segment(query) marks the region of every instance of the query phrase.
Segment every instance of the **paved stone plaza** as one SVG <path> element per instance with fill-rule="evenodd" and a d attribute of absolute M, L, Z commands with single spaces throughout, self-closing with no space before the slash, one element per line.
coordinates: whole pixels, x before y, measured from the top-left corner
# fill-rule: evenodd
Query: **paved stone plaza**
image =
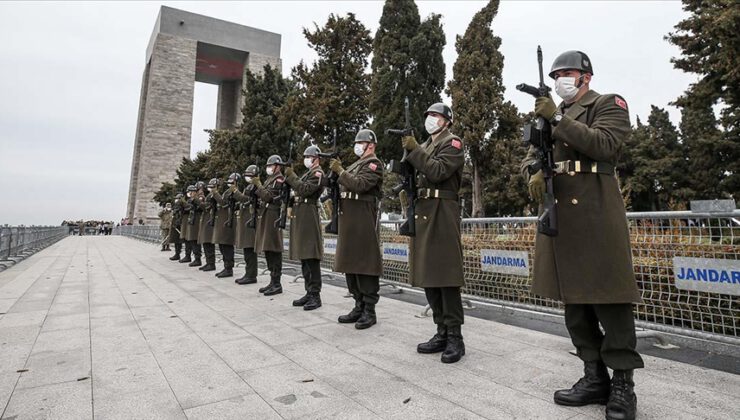
<path fill-rule="evenodd" d="M 286 293 L 270 298 L 256 292 L 268 279 L 262 275 L 259 285 L 237 286 L 232 279 L 221 279 L 171 261 L 156 246 L 123 237 L 103 237 L 69 237 L 0 274 L 0 390 L 2 419 L 156 418 L 160 419 L 383 418 L 412 419 L 522 418 L 571 419 L 604 418 L 603 407 L 565 408 L 552 403 L 553 389 L 570 386 L 580 375 L 581 361 L 568 353 L 572 347 L 567 339 L 468 316 L 463 330 L 468 353 L 458 364 L 442 365 L 438 355 L 417 355 L 415 345 L 433 333 L 432 320 L 417 318 L 420 306 L 383 297 L 378 307 L 379 324 L 364 332 L 336 322 L 336 317 L 351 308 L 345 289 L 324 285 L 323 307 L 310 313 L 291 306 L 291 301 L 303 293 L 303 285 L 284 279 Z M 639 418 L 672 419 L 735 419 L 740 415 L 740 376 L 651 357 L 645 357 L 647 368 L 636 372 Z"/>

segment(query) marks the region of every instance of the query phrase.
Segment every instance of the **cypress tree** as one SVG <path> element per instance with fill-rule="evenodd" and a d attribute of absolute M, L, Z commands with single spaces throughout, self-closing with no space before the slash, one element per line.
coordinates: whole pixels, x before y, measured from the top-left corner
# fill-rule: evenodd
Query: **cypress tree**
<path fill-rule="evenodd" d="M 373 46 L 371 89 L 369 100 L 369 110 L 373 120 L 372 127 L 379 138 L 378 154 L 385 159 L 401 156 L 402 150 L 399 139 L 395 136 L 386 136 L 384 130 L 388 128 L 402 128 L 404 123 L 404 98 L 408 96 L 410 101 L 410 115 L 411 123 L 418 137 L 425 135 L 423 128 L 423 113 L 429 105 L 439 100 L 444 83 L 444 64 L 442 58 L 442 50 L 445 43 L 439 15 L 432 15 L 421 24 L 417 6 L 413 0 L 387 0 L 384 5 L 379 27 L 374 37 Z"/>

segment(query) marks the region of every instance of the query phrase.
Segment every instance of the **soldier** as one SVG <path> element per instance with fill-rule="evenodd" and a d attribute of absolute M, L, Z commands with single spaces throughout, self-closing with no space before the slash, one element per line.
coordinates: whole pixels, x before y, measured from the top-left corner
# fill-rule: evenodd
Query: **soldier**
<path fill-rule="evenodd" d="M 161 252 L 169 251 L 170 249 L 169 245 L 170 241 L 170 231 L 173 217 L 171 204 L 166 202 L 165 208 L 158 214 L 160 219 L 161 243 Z"/>
<path fill-rule="evenodd" d="M 181 238 L 185 246 L 185 254 L 183 258 L 178 261 L 181 263 L 188 263 L 192 262 L 191 256 L 193 251 L 192 246 L 192 242 L 188 240 L 189 232 L 191 225 L 190 221 L 191 219 L 191 210 L 193 206 L 193 198 L 197 194 L 197 189 L 195 185 L 191 184 L 186 188 L 186 196 L 181 199 L 183 212 L 183 215 L 181 223 Z"/>
<path fill-rule="evenodd" d="M 234 257 L 234 234 L 235 210 L 235 201 L 232 195 L 231 186 L 236 185 L 241 177 L 238 173 L 231 173 L 227 180 L 228 188 L 222 196 L 217 187 L 212 193 L 218 205 L 217 210 L 214 231 L 214 243 L 218 244 L 224 265 L 224 269 L 215 275 L 220 278 L 230 277 L 233 276 Z"/>
<path fill-rule="evenodd" d="M 558 107 L 550 97 L 536 98 L 535 114 L 551 122 L 557 170 L 552 184 L 557 204 L 559 235 L 552 237 L 537 233 L 532 286 L 532 291 L 538 295 L 563 301 L 565 305 L 565 323 L 578 354 L 584 363 L 584 376 L 571 389 L 555 391 L 554 400 L 557 404 L 572 406 L 606 403 L 606 419 L 634 419 L 636 411 L 636 397 L 634 393 L 633 370 L 644 366 L 642 358 L 636 351 L 636 339 L 632 304 L 641 300 L 634 276 L 626 213 L 615 172 L 619 151 L 631 130 L 627 104 L 621 96 L 613 94 L 603 95 L 589 89 L 593 68 L 589 58 L 581 51 L 568 51 L 555 58 L 549 76 L 555 80 L 555 92 L 564 100 Z M 545 187 L 545 180 L 534 149 L 530 149 L 522 165 L 522 172 L 529 177 L 529 189 L 532 199 L 542 203 Z M 611 382 L 607 367 L 614 369 Z"/>
<path fill-rule="evenodd" d="M 207 185 L 207 190 L 209 193 L 199 205 L 202 211 L 198 237 L 198 242 L 202 245 L 206 263 L 198 269 L 207 272 L 216 270 L 215 261 L 215 247 L 213 239 L 215 222 L 216 208 L 217 204 L 213 196 L 213 191 L 217 186 L 218 182 L 218 178 L 212 178 Z"/>
<path fill-rule="evenodd" d="M 303 297 L 293 301 L 293 306 L 303 306 L 303 310 L 313 310 L 322 306 L 320 294 L 322 284 L 320 262 L 323 255 L 322 235 L 317 203 L 323 190 L 322 183 L 324 176 L 319 157 L 320 149 L 314 145 L 305 148 L 303 164 L 308 170 L 299 178 L 291 167 L 286 167 L 286 181 L 292 188 L 295 194 L 293 209 L 291 217 L 289 255 L 291 260 L 300 260 L 306 293 Z"/>
<path fill-rule="evenodd" d="M 466 353 L 461 330 L 464 318 L 460 288 L 464 286 L 458 193 L 461 184 L 464 161 L 463 142 L 448 130 L 454 120 L 451 108 L 442 103 L 434 103 L 425 113 L 425 128 L 431 137 L 420 146 L 412 135 L 403 137 L 403 147 L 408 153 L 407 160 L 417 171 L 416 233 L 410 240 L 410 280 L 412 285 L 423 287 L 437 326 L 437 333 L 427 342 L 419 344 L 416 350 L 420 353 L 442 353 L 441 360 L 444 364 L 457 362 Z M 402 194 L 402 202 L 408 199 Z"/>
<path fill-rule="evenodd" d="M 200 225 L 201 213 L 202 215 L 201 205 L 205 198 L 205 193 L 204 191 L 206 186 L 203 181 L 198 181 L 195 186 L 197 191 L 193 193 L 190 202 L 187 235 L 186 240 L 190 243 L 192 252 L 194 256 L 193 261 L 188 265 L 191 267 L 198 267 L 202 265 L 201 256 L 201 246 L 198 242 L 198 237 Z"/>
<path fill-rule="evenodd" d="M 173 215 L 170 233 L 170 242 L 174 244 L 175 250 L 175 254 L 170 259 L 171 261 L 179 261 L 182 247 L 181 233 L 182 213 L 182 204 L 181 200 L 183 196 L 183 193 L 178 193 L 175 197 L 172 206 L 173 210 L 172 215 Z"/>
<path fill-rule="evenodd" d="M 267 177 L 263 185 L 258 175 L 251 178 L 250 182 L 257 188 L 257 194 L 262 202 L 257 223 L 255 252 L 259 253 L 264 252 L 265 258 L 271 279 L 268 285 L 259 289 L 259 292 L 269 296 L 282 293 L 281 279 L 282 265 L 283 241 L 282 230 L 276 226 L 280 211 L 280 193 L 286 180 L 281 173 L 281 167 L 284 163 L 278 155 L 273 155 L 268 158 L 265 169 Z"/>
<path fill-rule="evenodd" d="M 338 318 L 339 323 L 355 323 L 356 329 L 366 329 L 377 323 L 375 307 L 379 299 L 379 277 L 382 273 L 382 259 L 377 228 L 379 200 L 382 196 L 383 164 L 375 155 L 377 140 L 375 133 L 367 128 L 357 132 L 354 143 L 354 154 L 360 158 L 345 170 L 338 159 L 331 159 L 330 169 L 337 175 L 341 190 L 341 208 L 334 205 L 334 211 L 338 211 L 339 223 L 337 246 L 333 271 L 345 273 L 348 290 L 355 300 L 354 307 L 349 313 Z"/>
<path fill-rule="evenodd" d="M 242 285 L 257 283 L 257 273 L 258 269 L 257 254 L 255 251 L 256 233 L 256 227 L 258 199 L 256 195 L 256 185 L 250 184 L 246 187 L 243 192 L 239 192 L 236 182 L 230 186 L 234 197 L 238 202 L 238 211 L 236 217 L 234 247 L 242 249 L 246 266 L 244 276 L 235 280 L 236 283 Z M 250 165 L 245 171 L 243 175 L 244 179 L 250 179 L 259 175 L 259 171 L 256 165 Z"/>

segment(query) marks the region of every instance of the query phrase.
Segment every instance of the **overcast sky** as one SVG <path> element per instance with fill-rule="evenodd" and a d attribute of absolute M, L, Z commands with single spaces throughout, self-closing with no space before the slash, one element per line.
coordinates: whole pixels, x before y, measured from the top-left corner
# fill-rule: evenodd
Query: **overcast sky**
<path fill-rule="evenodd" d="M 64 219 L 105 219 L 119 221 L 125 214 L 145 50 L 161 4 L 282 34 L 283 75 L 302 59 L 311 62 L 315 57 L 301 34 L 301 27 L 324 24 L 328 15 L 352 12 L 375 34 L 382 11 L 383 1 L 281 2 L 166 2 L 0 3 L 0 189 L 3 193 L 0 208 L 0 224 L 58 224 Z M 543 47 L 546 68 L 559 52 L 575 48 L 588 53 L 594 65 L 593 90 L 620 93 L 629 103 L 633 123 L 636 115 L 646 117 L 652 103 L 665 108 L 696 78 L 673 69 L 669 60 L 679 52 L 662 39 L 684 15 L 679 1 L 617 1 L 611 2 L 503 1 L 492 31 L 503 40 L 505 96 L 524 111 L 532 109 L 533 99 L 513 89 L 518 82 L 535 83 L 537 78 L 535 51 L 538 43 Z M 448 81 L 452 76 L 455 36 L 463 33 L 474 13 L 484 6 L 485 1 L 418 1 L 421 17 L 441 12 L 448 43 L 444 53 Z M 208 141 L 202 130 L 215 125 L 217 87 L 196 83 L 192 153 L 205 149 Z M 671 118 L 677 124 L 679 113 L 670 106 Z"/>

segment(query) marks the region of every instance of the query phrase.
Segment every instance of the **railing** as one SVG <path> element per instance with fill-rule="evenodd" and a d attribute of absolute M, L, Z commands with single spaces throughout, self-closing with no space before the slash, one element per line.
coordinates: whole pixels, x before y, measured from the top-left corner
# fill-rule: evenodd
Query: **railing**
<path fill-rule="evenodd" d="M 0 271 L 4 270 L 38 251 L 54 243 L 67 236 L 69 231 L 68 226 L 45 226 L 15 227 L 7 226 L 5 227 L 0 227 Z"/>
<path fill-rule="evenodd" d="M 737 262 L 740 258 L 740 210 L 727 213 L 663 212 L 628 213 L 635 278 L 643 301 L 635 306 L 635 316 L 638 324 L 651 329 L 740 345 L 740 297 L 720 291 L 692 290 L 677 287 L 674 271 L 674 257 L 694 258 L 705 264 L 736 264 L 728 272 L 737 271 Z M 461 225 L 466 285 L 462 291 L 468 298 L 537 311 L 562 314 L 562 304 L 530 293 L 530 268 L 533 260 L 536 229 L 534 217 L 464 219 Z M 385 246 L 383 281 L 408 287 L 408 264 L 403 254 L 409 239 L 398 234 L 398 228 L 403 221 L 384 221 L 380 227 L 381 246 Z M 146 226 L 124 226 L 119 233 L 158 243 L 160 234 L 158 227 Z M 487 264 L 484 255 L 501 255 L 503 251 L 524 260 L 524 267 L 497 267 L 493 264 Z M 325 234 L 325 251 L 322 267 L 331 271 L 334 259 L 331 243 L 337 236 Z M 705 289 L 724 284 L 718 280 L 700 282 Z M 732 277 L 726 288 L 740 289 L 740 281 L 732 283 Z M 284 236 L 287 244 L 289 229 Z"/>

